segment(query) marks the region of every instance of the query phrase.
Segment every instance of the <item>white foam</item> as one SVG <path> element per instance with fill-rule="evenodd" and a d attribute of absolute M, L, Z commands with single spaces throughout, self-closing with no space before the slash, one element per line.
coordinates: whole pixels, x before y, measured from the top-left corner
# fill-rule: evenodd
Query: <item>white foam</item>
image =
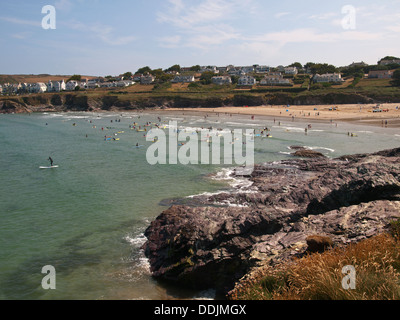
<path fill-rule="evenodd" d="M 324 150 L 328 151 L 332 153 L 336 151 L 335 150 L 330 148 L 323 147 L 313 146 L 312 147 L 308 146 L 304 146 L 304 148 L 312 150 Z"/>
<path fill-rule="evenodd" d="M 141 247 L 145 243 L 147 239 L 143 233 L 140 234 L 134 237 L 131 236 L 133 235 L 128 235 L 124 237 L 124 240 L 130 244 L 134 247 Z"/>
<path fill-rule="evenodd" d="M 214 289 L 208 289 L 203 291 L 202 291 L 197 294 L 193 297 L 193 300 L 215 300 L 216 296 L 216 290 Z"/>
<path fill-rule="evenodd" d="M 190 199 L 197 197 L 204 196 L 209 197 L 220 194 L 227 192 L 225 191 L 219 191 L 217 192 L 212 193 L 210 192 L 206 192 L 199 194 L 195 195 L 191 195 L 186 198 L 192 198 Z"/>

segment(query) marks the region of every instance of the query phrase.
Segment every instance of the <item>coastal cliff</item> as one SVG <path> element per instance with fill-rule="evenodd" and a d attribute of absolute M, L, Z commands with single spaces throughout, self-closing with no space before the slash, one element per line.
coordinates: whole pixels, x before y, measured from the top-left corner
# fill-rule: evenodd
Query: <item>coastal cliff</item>
<path fill-rule="evenodd" d="M 228 106 L 238 107 L 247 106 L 276 105 L 318 105 L 341 104 L 374 103 L 393 102 L 400 101 L 397 96 L 369 96 L 365 94 L 347 93 L 327 93 L 303 92 L 299 93 L 271 92 L 254 92 L 250 91 L 243 93 L 234 92 L 228 93 L 192 93 L 188 92 L 182 93 L 176 92 L 164 93 L 154 92 L 138 93 L 116 92 L 103 92 L 53 93 L 34 94 L 23 96 L 1 97 L 0 102 L 0 113 L 58 112 L 75 111 L 123 111 L 158 108 L 183 108 L 187 107 L 196 108 L 200 107 L 213 108 Z"/>
<path fill-rule="evenodd" d="M 190 206 L 174 205 L 160 215 L 148 228 L 145 233 L 147 241 L 143 247 L 146 255 L 149 259 L 152 273 L 155 278 L 166 280 L 184 286 L 199 289 L 214 288 L 224 294 L 234 287 L 236 282 L 255 268 L 267 265 L 272 266 L 287 262 L 293 257 L 299 257 L 308 252 L 322 251 L 328 247 L 338 247 L 370 238 L 385 231 L 390 223 L 400 217 L 400 148 L 376 153 L 346 156 L 335 159 L 319 157 L 307 159 L 299 158 L 269 164 L 257 165 L 248 179 L 253 183 L 251 187 L 207 197 L 199 196 Z M 240 176 L 240 169 L 233 174 Z"/>

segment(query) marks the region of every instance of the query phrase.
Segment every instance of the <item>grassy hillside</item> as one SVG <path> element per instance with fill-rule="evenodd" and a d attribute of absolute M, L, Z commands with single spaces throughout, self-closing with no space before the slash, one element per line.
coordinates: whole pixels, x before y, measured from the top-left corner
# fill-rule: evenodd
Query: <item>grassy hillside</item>
<path fill-rule="evenodd" d="M 144 85 L 138 84 L 125 88 L 100 88 L 75 92 L 48 93 L 38 94 L 29 94 L 13 96 L 1 96 L 0 100 L 12 100 L 16 103 L 21 102 L 25 107 L 34 106 L 46 106 L 49 110 L 53 107 L 58 107 L 57 111 L 64 110 L 93 110 L 97 109 L 110 110 L 114 108 L 124 110 L 128 110 L 159 107 L 175 108 L 179 107 L 209 107 L 213 108 L 227 106 L 291 105 L 320 105 L 343 104 L 400 102 L 400 88 L 391 86 L 390 80 L 369 79 L 355 80 L 349 77 L 343 85 L 321 85 L 311 86 L 299 85 L 292 87 L 268 87 L 264 86 L 240 87 L 233 85 L 220 86 L 211 84 L 205 85 L 200 83 L 182 84 L 174 84 L 167 82 L 162 84 Z M 43 76 L 25 76 L 24 81 L 35 81 L 39 80 L 45 82 L 51 78 L 56 81 L 56 76 L 41 75 Z"/>
<path fill-rule="evenodd" d="M 54 75 L 42 74 L 40 75 L 0 75 L 0 84 L 5 83 L 17 84 L 18 83 L 32 83 L 41 82 L 46 83 L 50 80 L 55 81 L 62 81 L 62 80 L 66 81 L 72 76 L 70 75 Z M 87 79 L 92 79 L 96 77 L 91 76 L 82 76 L 82 78 Z"/>
<path fill-rule="evenodd" d="M 233 300 L 396 300 L 400 299 L 400 255 L 399 222 L 394 222 L 390 233 L 380 235 L 343 248 L 330 249 L 322 253 L 315 253 L 289 263 L 272 268 L 267 267 L 260 270 L 247 279 L 242 281 L 230 294 L 229 298 Z M 345 290 L 342 286 L 343 277 L 342 268 L 348 265 L 356 266 L 357 270 L 356 288 L 352 290 Z"/>

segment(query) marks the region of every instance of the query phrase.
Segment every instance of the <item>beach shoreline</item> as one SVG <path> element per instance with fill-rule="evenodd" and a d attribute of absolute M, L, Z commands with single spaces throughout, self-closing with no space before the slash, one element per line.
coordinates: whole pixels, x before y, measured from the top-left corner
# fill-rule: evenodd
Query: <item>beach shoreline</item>
<path fill-rule="evenodd" d="M 184 115 L 220 115 L 218 114 L 249 116 L 250 119 L 256 120 L 260 118 L 282 120 L 288 120 L 297 121 L 297 120 L 313 122 L 345 122 L 364 125 L 379 126 L 394 128 L 400 128 L 400 104 L 390 103 L 385 104 L 380 104 L 379 108 L 383 112 L 373 112 L 374 108 L 378 104 L 360 104 L 338 105 L 318 105 L 272 106 L 244 107 L 230 107 L 208 108 L 174 108 L 162 109 L 161 112 L 168 112 L 181 113 Z M 146 112 L 160 112 L 160 110 L 146 110 Z M 383 110 L 389 110 L 384 112 Z"/>

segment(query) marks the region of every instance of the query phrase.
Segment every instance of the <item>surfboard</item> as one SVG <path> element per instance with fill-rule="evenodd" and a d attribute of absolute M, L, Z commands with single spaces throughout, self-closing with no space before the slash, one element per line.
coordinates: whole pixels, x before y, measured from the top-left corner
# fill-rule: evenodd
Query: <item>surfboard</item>
<path fill-rule="evenodd" d="M 57 168 L 60 166 L 56 165 L 54 166 L 49 166 L 51 167 L 42 166 L 38 168 L 42 169 L 50 169 Z"/>
<path fill-rule="evenodd" d="M 138 145 L 140 146 L 133 146 L 136 148 L 140 148 L 145 146 L 142 145 Z"/>

